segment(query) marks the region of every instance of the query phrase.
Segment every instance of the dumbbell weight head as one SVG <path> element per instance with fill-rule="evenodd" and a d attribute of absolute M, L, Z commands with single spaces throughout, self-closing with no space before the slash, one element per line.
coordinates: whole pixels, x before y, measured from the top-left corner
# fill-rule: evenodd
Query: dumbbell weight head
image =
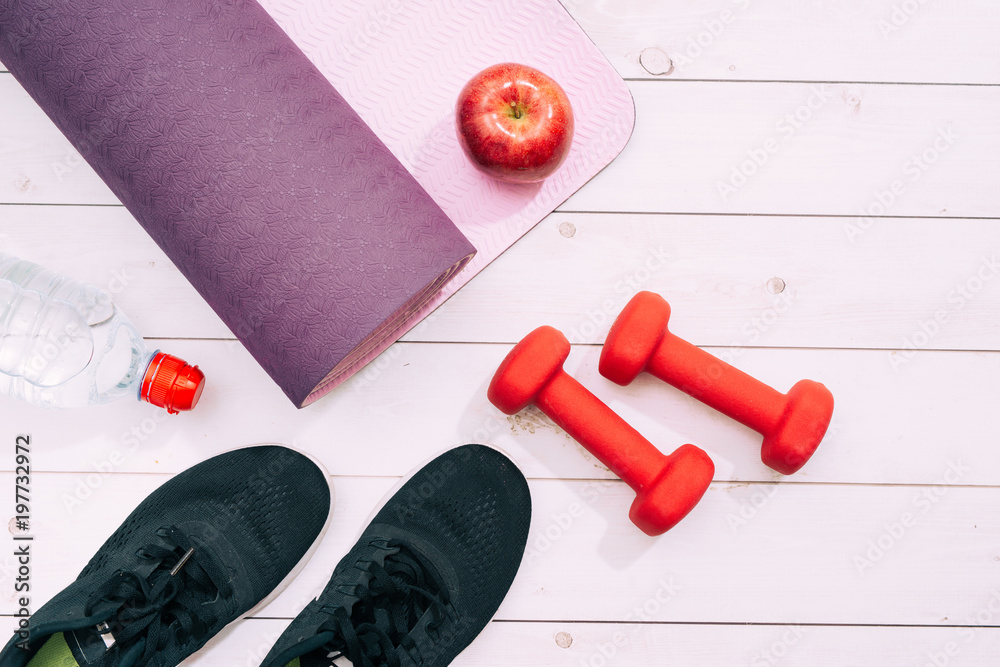
<path fill-rule="evenodd" d="M 801 380 L 792 387 L 786 395 L 787 399 L 782 416 L 776 428 L 764 438 L 761 451 L 761 461 L 773 469 L 787 475 L 798 471 L 810 458 L 819 446 L 831 421 L 834 404 L 833 394 L 822 384 L 811 380 Z"/>
<path fill-rule="evenodd" d="M 685 443 L 666 458 L 665 464 L 649 488 L 638 491 L 629 511 L 630 520 L 645 533 L 652 536 L 660 535 L 673 527 L 687 515 L 699 502 L 709 487 L 715 472 L 714 462 L 702 449 Z"/>
<path fill-rule="evenodd" d="M 635 295 L 620 313 L 613 324 L 602 349 L 599 364 L 599 372 L 606 378 L 622 386 L 630 384 L 646 367 L 651 357 L 665 334 L 670 315 L 670 305 L 659 295 L 646 290 Z"/>
<path fill-rule="evenodd" d="M 538 394 L 561 369 L 570 352 L 570 344 L 563 334 L 552 327 L 542 326 L 529 333 L 505 358 L 494 375 L 487 392 L 488 399 L 499 409 L 506 414 L 513 415 L 533 403 Z"/>

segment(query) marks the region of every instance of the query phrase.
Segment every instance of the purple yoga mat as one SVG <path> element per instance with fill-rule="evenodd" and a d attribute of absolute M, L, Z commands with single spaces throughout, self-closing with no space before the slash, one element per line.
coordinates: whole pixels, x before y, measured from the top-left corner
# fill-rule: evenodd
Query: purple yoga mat
<path fill-rule="evenodd" d="M 0 0 L 0 59 L 294 403 L 306 406 L 337 384 L 345 372 L 372 351 L 399 336 L 401 324 L 470 260 L 476 250 L 415 180 L 260 5 L 250 0 Z"/>

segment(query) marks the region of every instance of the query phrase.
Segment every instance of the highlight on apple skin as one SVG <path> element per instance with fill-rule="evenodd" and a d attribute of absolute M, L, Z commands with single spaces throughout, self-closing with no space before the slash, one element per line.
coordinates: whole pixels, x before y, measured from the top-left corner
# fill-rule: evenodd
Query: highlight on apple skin
<path fill-rule="evenodd" d="M 544 180 L 560 167 L 569 153 L 574 133 L 573 111 L 568 97 L 562 87 L 550 77 L 537 69 L 517 63 L 501 63 L 487 68 L 475 75 L 463 88 L 456 103 L 456 122 L 459 141 L 465 153 L 476 167 L 493 178 L 512 183 L 534 183 Z"/>

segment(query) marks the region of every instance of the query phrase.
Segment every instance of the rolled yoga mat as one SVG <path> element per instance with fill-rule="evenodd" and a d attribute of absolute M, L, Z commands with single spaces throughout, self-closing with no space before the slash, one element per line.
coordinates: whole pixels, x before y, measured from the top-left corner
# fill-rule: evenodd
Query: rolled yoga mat
<path fill-rule="evenodd" d="M 362 359 L 395 340 L 409 314 L 418 310 L 475 255 L 475 249 L 373 132 L 259 4 L 251 0 L 0 0 L 0 59 L 298 408 L 305 406 L 333 388 Z"/>

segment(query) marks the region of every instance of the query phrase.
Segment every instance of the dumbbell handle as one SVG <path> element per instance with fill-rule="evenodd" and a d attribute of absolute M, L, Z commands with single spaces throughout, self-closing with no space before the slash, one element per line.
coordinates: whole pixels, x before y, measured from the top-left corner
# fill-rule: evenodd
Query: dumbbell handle
<path fill-rule="evenodd" d="M 777 427 L 784 411 L 785 395 L 666 330 L 657 348 L 647 363 L 646 371 L 745 425 L 761 433 L 771 432 Z"/>
<path fill-rule="evenodd" d="M 638 493 L 648 488 L 663 468 L 665 456 L 615 412 L 566 372 L 559 370 L 535 398 L 535 405 L 602 462 L 614 473 Z"/>

